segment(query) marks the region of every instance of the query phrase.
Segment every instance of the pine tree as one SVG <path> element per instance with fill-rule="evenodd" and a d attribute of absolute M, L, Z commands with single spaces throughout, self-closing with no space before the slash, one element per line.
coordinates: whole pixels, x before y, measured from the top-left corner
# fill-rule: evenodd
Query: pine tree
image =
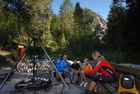
<path fill-rule="evenodd" d="M 67 45 L 69 40 L 70 40 L 71 36 L 71 35 L 73 32 L 73 6 L 70 0 L 65 0 L 61 6 L 60 7 L 60 15 L 59 13 L 60 17 L 60 24 L 62 32 L 62 40 L 61 38 L 62 42 L 61 41 L 62 45 L 63 46 Z"/>
<path fill-rule="evenodd" d="M 51 28 L 51 33 L 54 39 L 57 44 L 57 48 L 59 48 L 60 45 L 61 47 L 62 41 L 61 42 L 62 37 L 62 33 L 61 26 L 60 21 L 61 23 L 60 18 L 60 17 L 54 14 L 53 14 L 51 22 L 50 30 Z"/>
<path fill-rule="evenodd" d="M 74 24 L 75 28 L 74 26 L 75 30 L 74 28 L 75 35 L 79 38 L 81 38 L 83 36 L 84 24 L 84 14 L 83 10 L 80 5 L 78 1 L 75 6 L 74 16 L 74 20 L 75 26 Z"/>
<path fill-rule="evenodd" d="M 11 47 L 15 47 L 17 45 L 12 45 L 16 42 L 18 33 L 16 32 L 20 31 L 20 26 L 18 25 L 19 23 L 19 17 L 22 11 L 25 15 L 26 13 L 25 8 L 23 8 L 24 4 L 25 3 L 14 0 L 1 0 L 0 3 L 1 3 L 0 6 L 0 34 L 1 32 L 0 36 L 1 34 L 0 42 L 2 43 L 0 43 L 3 47 L 4 45 L 4 49 L 7 49 L 7 46 L 10 50 Z M 21 3 L 22 5 L 22 6 L 20 5 Z M 10 5 L 12 6 L 7 6 Z M 23 19 L 23 14 L 22 17 Z M 19 10 L 20 8 L 20 12 Z M 17 28 L 19 29 L 16 29 Z"/>
<path fill-rule="evenodd" d="M 38 0 L 33 1 L 31 0 L 27 0 L 26 3 L 27 6 L 29 6 L 30 22 L 29 20 L 30 25 L 28 29 L 29 33 L 36 33 L 40 34 L 43 42 L 43 44 L 45 47 L 49 46 L 50 43 L 52 39 L 52 36 L 50 30 L 51 16 L 52 16 L 51 12 L 51 8 L 52 0 L 40 0 L 42 1 Z"/>
<path fill-rule="evenodd" d="M 108 44 L 107 44 L 109 47 L 110 48 L 113 50 L 119 51 L 120 53 L 121 56 L 123 44 L 124 43 L 123 41 L 122 34 L 124 30 L 123 28 L 124 24 L 123 21 L 124 23 L 124 17 L 125 17 L 124 13 L 124 9 L 121 5 L 121 1 L 116 2 L 116 0 L 114 0 L 114 1 L 111 6 L 111 9 L 108 16 L 108 21 L 107 26 L 108 28 L 106 37 L 107 39 Z"/>
<path fill-rule="evenodd" d="M 124 31 L 123 35 L 125 42 L 126 45 L 124 46 L 126 51 L 127 51 L 127 58 L 129 58 L 129 60 L 132 60 L 130 61 L 136 63 L 139 62 L 139 58 L 140 54 L 139 56 L 140 41 L 139 43 L 140 39 L 140 31 L 139 33 L 140 27 L 140 13 L 139 15 L 140 7 L 140 1 L 138 0 L 126 0 L 126 11 L 125 26 L 125 33 Z"/>

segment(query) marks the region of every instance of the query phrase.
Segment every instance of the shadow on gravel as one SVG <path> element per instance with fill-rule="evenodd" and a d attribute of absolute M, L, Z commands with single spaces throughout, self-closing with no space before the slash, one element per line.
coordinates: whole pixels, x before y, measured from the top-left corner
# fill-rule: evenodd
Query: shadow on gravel
<path fill-rule="evenodd" d="M 0 68 L 3 67 L 11 67 L 15 62 L 17 60 L 15 56 L 9 55 L 4 56 L 0 55 Z"/>

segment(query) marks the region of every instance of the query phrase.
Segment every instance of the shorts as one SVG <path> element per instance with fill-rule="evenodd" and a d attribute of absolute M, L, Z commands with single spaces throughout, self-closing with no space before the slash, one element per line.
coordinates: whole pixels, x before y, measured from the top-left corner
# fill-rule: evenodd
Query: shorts
<path fill-rule="evenodd" d="M 92 75 L 90 78 L 91 80 L 97 82 L 109 83 L 113 82 L 112 83 L 116 81 L 111 77 L 99 75 Z"/>

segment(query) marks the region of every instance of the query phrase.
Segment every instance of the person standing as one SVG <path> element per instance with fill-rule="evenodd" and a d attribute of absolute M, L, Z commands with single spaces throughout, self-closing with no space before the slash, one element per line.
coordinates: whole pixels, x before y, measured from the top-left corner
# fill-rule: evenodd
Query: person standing
<path fill-rule="evenodd" d="M 23 43 L 20 43 L 18 46 L 18 59 L 19 59 L 23 60 L 26 54 L 25 53 L 25 47 Z"/>

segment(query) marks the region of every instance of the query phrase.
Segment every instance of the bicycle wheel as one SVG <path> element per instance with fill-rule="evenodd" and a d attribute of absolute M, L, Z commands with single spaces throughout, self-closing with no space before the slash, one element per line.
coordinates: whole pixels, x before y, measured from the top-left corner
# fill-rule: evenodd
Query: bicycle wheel
<path fill-rule="evenodd" d="M 52 71 L 53 66 L 52 65 L 51 63 L 45 60 L 42 62 L 41 69 L 46 73 L 50 73 L 48 72 Z"/>
<path fill-rule="evenodd" d="M 16 68 L 18 72 L 27 72 L 28 66 L 25 62 L 21 62 L 21 61 L 17 64 L 17 68 Z"/>

